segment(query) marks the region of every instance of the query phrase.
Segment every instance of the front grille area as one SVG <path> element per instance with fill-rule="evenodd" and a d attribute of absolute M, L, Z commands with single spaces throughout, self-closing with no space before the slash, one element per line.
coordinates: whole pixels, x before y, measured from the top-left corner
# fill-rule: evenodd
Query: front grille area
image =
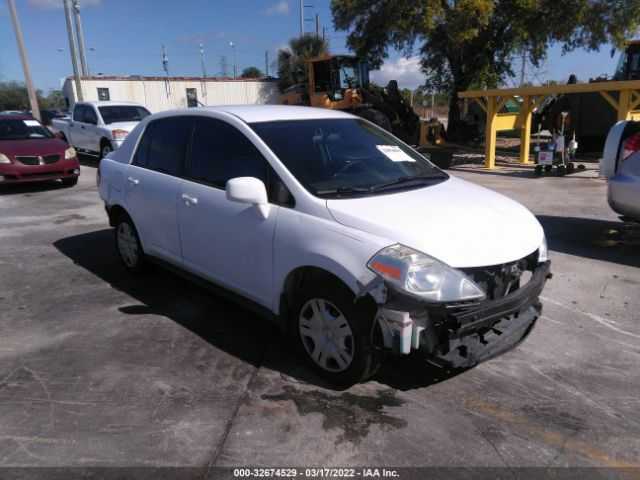
<path fill-rule="evenodd" d="M 44 164 L 48 165 L 56 163 L 60 158 L 60 154 L 56 153 L 42 156 L 16 156 L 16 158 L 21 164 L 32 166 Z"/>
<path fill-rule="evenodd" d="M 467 268 L 461 270 L 474 281 L 486 294 L 488 300 L 501 298 L 508 294 L 513 292 L 524 285 L 524 278 L 530 278 L 530 276 L 524 277 L 523 273 L 534 270 L 537 262 L 537 251 L 532 254 L 520 260 L 504 264 L 485 267 Z"/>
<path fill-rule="evenodd" d="M 65 174 L 65 171 L 53 171 L 51 172 L 40 173 L 26 174 L 21 174 L 22 179 L 23 178 L 31 178 L 35 179 L 40 178 L 44 178 L 53 177 Z"/>

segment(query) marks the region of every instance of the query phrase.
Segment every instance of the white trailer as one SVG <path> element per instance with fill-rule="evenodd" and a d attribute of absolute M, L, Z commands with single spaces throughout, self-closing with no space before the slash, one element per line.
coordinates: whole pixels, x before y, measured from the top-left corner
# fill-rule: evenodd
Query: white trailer
<path fill-rule="evenodd" d="M 81 77 L 80 82 L 84 101 L 119 101 L 134 102 L 144 106 L 153 113 L 166 110 L 194 106 L 235 105 L 248 104 L 275 104 L 279 95 L 276 78 L 253 78 L 179 77 L 107 76 Z M 74 77 L 69 77 L 64 80 L 62 90 L 67 106 L 72 109 L 78 98 Z"/>

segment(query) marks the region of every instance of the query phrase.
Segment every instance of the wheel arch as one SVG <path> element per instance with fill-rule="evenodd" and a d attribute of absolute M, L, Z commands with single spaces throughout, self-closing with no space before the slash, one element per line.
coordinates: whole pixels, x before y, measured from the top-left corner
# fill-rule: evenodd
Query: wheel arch
<path fill-rule="evenodd" d="M 281 284 L 281 288 L 277 313 L 281 320 L 281 328 L 286 331 L 289 324 L 289 311 L 297 292 L 306 286 L 313 283 L 320 281 L 334 282 L 349 290 L 355 296 L 359 295 L 361 287 L 361 283 L 343 267 L 338 265 L 339 268 L 335 271 L 331 271 L 325 266 L 320 266 L 316 264 L 307 264 L 309 265 L 299 266 L 290 271 L 286 276 Z M 367 294 L 360 301 L 376 303 L 372 296 Z"/>

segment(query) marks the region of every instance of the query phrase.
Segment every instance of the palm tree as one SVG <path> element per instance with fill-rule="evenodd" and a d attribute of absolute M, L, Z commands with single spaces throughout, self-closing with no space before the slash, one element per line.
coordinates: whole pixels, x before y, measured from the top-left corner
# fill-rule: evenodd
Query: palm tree
<path fill-rule="evenodd" d="M 307 82 L 307 59 L 322 55 L 328 51 L 328 45 L 326 41 L 319 37 L 311 35 L 304 35 L 299 37 L 294 38 L 289 41 L 288 49 L 282 49 L 278 50 L 278 73 L 279 77 L 278 84 L 281 93 L 287 88 L 296 84 Z"/>

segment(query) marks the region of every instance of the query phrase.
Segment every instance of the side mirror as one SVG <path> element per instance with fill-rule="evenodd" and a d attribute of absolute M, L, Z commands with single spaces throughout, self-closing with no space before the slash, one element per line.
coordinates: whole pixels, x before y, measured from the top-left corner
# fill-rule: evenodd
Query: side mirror
<path fill-rule="evenodd" d="M 238 177 L 229 180 L 226 185 L 225 192 L 228 200 L 240 203 L 252 204 L 255 207 L 261 218 L 266 219 L 270 211 L 266 189 L 264 183 L 260 180 L 254 177 Z"/>

